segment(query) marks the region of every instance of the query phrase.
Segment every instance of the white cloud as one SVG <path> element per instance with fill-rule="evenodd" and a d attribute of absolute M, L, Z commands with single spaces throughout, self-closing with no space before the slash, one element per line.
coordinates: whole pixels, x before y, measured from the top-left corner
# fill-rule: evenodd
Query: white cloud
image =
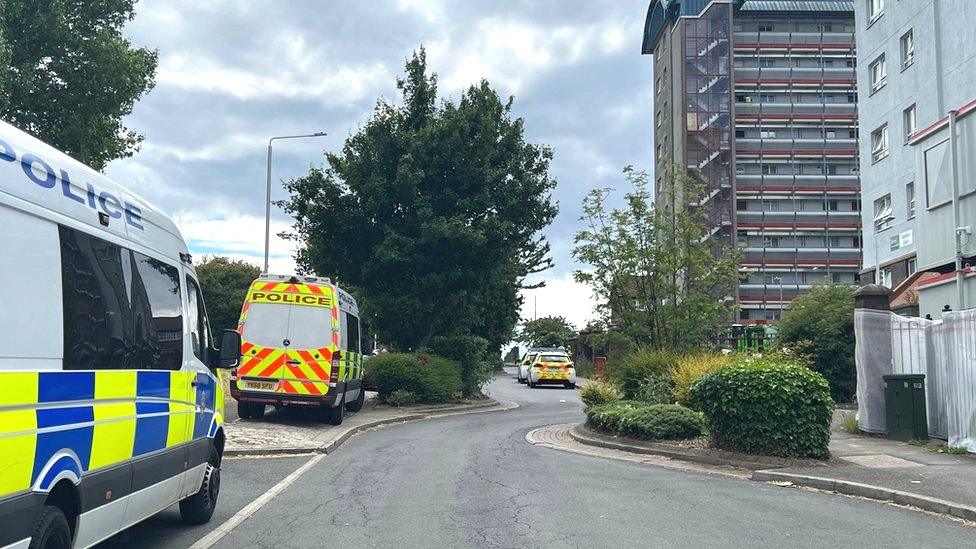
<path fill-rule="evenodd" d="M 430 43 L 427 47 L 431 63 L 442 76 L 441 81 L 449 90 L 460 90 L 484 78 L 512 93 L 517 93 L 529 83 L 542 78 L 544 72 L 557 67 L 572 65 L 592 56 L 607 56 L 621 52 L 628 44 L 625 37 L 631 34 L 633 25 L 613 19 L 582 25 L 565 25 L 561 26 L 537 25 L 510 18 L 493 17 L 479 21 L 471 31 L 462 35 L 462 40 L 456 41 L 448 36 Z"/>
<path fill-rule="evenodd" d="M 191 253 L 199 257 L 206 255 L 220 255 L 244 260 L 259 266 L 263 266 L 264 235 L 265 221 L 262 217 L 239 214 L 230 214 L 219 218 L 204 216 L 198 213 L 184 211 L 174 215 L 173 219 L 186 241 Z M 289 224 L 272 220 L 269 259 L 270 270 L 278 274 L 291 274 L 295 272 L 295 262 L 293 258 L 296 246 L 295 242 L 281 238 L 277 234 L 291 229 Z"/>
<path fill-rule="evenodd" d="M 318 98 L 331 104 L 349 104 L 364 98 L 375 96 L 395 78 L 383 62 L 366 63 L 356 65 L 340 64 L 324 59 L 316 59 L 303 48 L 304 39 L 300 36 L 280 44 L 277 50 L 268 53 L 268 58 L 281 60 L 259 72 L 219 64 L 212 59 L 197 55 L 171 54 L 162 57 L 156 77 L 159 84 L 187 90 L 218 92 L 243 100 L 262 98 L 297 99 L 302 98 Z"/>
<path fill-rule="evenodd" d="M 574 280 L 571 273 L 567 273 L 559 277 L 546 277 L 546 286 L 541 288 L 521 291 L 524 301 L 521 311 L 521 320 L 531 320 L 535 318 L 549 316 L 561 316 L 566 318 L 576 329 L 580 329 L 597 316 L 595 309 L 597 304 L 589 287 Z"/>

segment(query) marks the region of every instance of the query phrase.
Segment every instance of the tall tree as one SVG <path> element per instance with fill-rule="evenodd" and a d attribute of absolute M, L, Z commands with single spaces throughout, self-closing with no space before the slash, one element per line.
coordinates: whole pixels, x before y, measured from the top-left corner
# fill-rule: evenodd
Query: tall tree
<path fill-rule="evenodd" d="M 632 189 L 624 195 L 624 208 L 608 209 L 607 201 L 612 190 L 605 188 L 592 190 L 583 201 L 585 229 L 576 234 L 574 256 L 589 267 L 575 273 L 576 280 L 589 284 L 600 300 L 605 322 L 621 331 L 637 344 L 660 348 L 682 349 L 700 344 L 728 320 L 731 312 L 731 290 L 736 278 L 735 252 L 729 246 L 710 239 L 705 208 L 692 206 L 703 196 L 702 186 L 679 167 L 671 168 L 663 179 L 663 186 L 658 195 L 659 204 L 652 202 L 646 173 L 627 167 L 624 174 Z"/>
<path fill-rule="evenodd" d="M 327 165 L 287 184 L 292 197 L 282 206 L 296 218 L 294 237 L 301 243 L 296 258 L 301 269 L 336 278 L 356 291 L 381 340 L 403 350 L 428 346 L 437 337 L 464 335 L 480 338 L 494 351 L 510 340 L 518 317 L 519 291 L 526 276 L 550 267 L 549 246 L 539 232 L 553 220 L 557 210 L 549 195 L 555 184 L 548 174 L 551 149 L 524 141 L 522 119 L 512 116 L 512 99 L 503 102 L 486 80 L 470 87 L 456 100 L 437 101 L 437 75 L 429 75 L 423 48 L 406 62 L 405 76 L 396 82 L 403 99 L 396 105 L 380 100 L 371 116 L 356 133 L 348 138 L 341 152 L 326 154 Z"/>
<path fill-rule="evenodd" d="M 195 267 L 204 297 L 211 326 L 216 338 L 225 329 L 236 329 L 240 313 L 249 285 L 260 275 L 260 268 L 244 261 L 220 256 L 207 256 Z"/>
<path fill-rule="evenodd" d="M 1 0 L 0 16 L 0 117 L 97 169 L 102 169 L 110 160 L 130 156 L 144 137 L 122 125 L 122 118 L 132 112 L 134 102 L 154 86 L 157 52 L 135 47 L 121 34 L 121 28 L 134 17 L 134 0 L 114 0 L 94 2 L 86 0 Z"/>
<path fill-rule="evenodd" d="M 562 316 L 547 316 L 524 322 L 518 337 L 519 341 L 538 347 L 554 347 L 563 346 L 577 334 L 572 325 Z"/>

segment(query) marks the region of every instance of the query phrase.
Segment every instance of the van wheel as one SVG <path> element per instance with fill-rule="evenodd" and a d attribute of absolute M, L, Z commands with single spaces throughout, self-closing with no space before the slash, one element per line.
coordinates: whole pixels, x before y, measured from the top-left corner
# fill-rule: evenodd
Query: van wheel
<path fill-rule="evenodd" d="M 206 471 L 200 490 L 192 496 L 181 501 L 179 505 L 181 517 L 186 524 L 197 525 L 208 523 L 215 510 L 220 488 L 220 457 L 215 447 L 211 449 Z"/>
<path fill-rule="evenodd" d="M 334 407 L 326 406 L 321 411 L 324 420 L 331 425 L 340 425 L 344 418 L 345 405 L 341 403 L 344 398 L 344 394 L 342 395 L 338 395 L 337 398 L 340 402 L 340 404 Z"/>
<path fill-rule="evenodd" d="M 32 534 L 29 549 L 70 549 L 72 545 L 72 538 L 70 528 L 63 512 L 57 506 L 45 505 L 38 521 Z"/>
<path fill-rule="evenodd" d="M 346 404 L 347 411 L 352 412 L 359 412 L 363 408 L 365 400 L 365 390 L 362 386 L 359 391 L 359 397 L 354 401 Z"/>
<path fill-rule="evenodd" d="M 536 388 L 537 386 L 537 384 L 530 379 L 528 382 L 529 387 L 532 388 Z"/>

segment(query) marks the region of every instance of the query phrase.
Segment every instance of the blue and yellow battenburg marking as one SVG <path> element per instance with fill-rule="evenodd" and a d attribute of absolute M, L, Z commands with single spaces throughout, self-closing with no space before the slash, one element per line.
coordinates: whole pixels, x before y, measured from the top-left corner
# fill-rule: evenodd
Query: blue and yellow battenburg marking
<path fill-rule="evenodd" d="M 223 420 L 223 392 L 210 375 L 188 371 L 150 371 L 115 370 L 111 371 L 0 372 L 0 462 L 0 497 L 32 489 L 46 491 L 59 475 L 79 479 L 89 472 L 204 437 L 214 437 Z"/>

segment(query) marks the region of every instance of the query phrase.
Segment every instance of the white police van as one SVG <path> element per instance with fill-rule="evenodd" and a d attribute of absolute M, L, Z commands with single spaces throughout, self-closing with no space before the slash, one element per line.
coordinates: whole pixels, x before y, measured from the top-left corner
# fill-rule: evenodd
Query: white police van
<path fill-rule="evenodd" d="M 7 124 L 0 122 L 0 254 L 5 266 L 0 271 L 0 549 L 89 547 L 178 502 L 184 520 L 198 525 L 211 519 L 219 492 L 223 431 L 223 393 L 213 369 L 236 366 L 240 351 L 239 334 L 225 331 L 220 356 L 211 339 L 204 303 L 187 248 L 175 225 L 162 213 L 106 177 Z"/>

